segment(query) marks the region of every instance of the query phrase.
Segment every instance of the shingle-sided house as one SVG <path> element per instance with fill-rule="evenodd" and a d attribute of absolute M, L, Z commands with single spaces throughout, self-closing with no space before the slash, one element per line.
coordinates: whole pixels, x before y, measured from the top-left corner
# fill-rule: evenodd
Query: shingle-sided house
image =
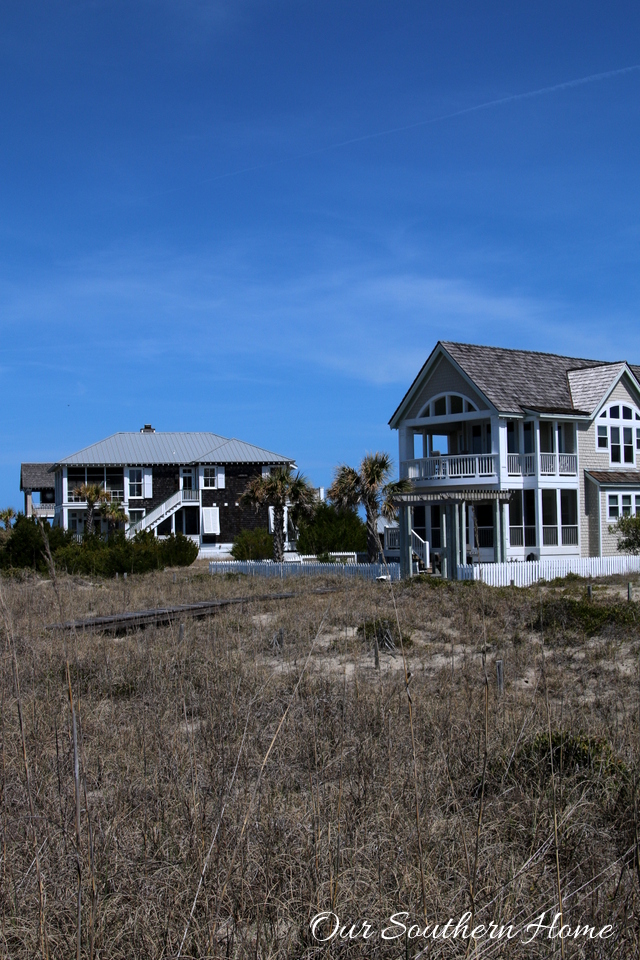
<path fill-rule="evenodd" d="M 24 494 L 25 513 L 26 517 L 37 516 L 43 519 L 53 520 L 55 513 L 55 501 L 54 476 L 51 469 L 54 464 L 48 463 L 21 463 L 20 489 Z M 33 497 L 34 493 L 39 495 L 39 502 L 34 504 Z"/>
<path fill-rule="evenodd" d="M 410 571 L 411 542 L 429 541 L 436 564 L 453 576 L 457 564 L 466 562 L 535 559 L 563 556 L 599 556 L 615 554 L 618 540 L 608 529 L 621 515 L 640 515 L 640 368 L 624 361 L 612 363 L 533 352 L 439 341 L 389 421 L 399 435 L 400 476 L 410 479 L 413 490 L 402 498 L 400 517 L 401 561 L 406 572 Z"/>
<path fill-rule="evenodd" d="M 79 532 L 85 528 L 86 505 L 78 491 L 83 484 L 98 484 L 111 494 L 111 499 L 122 503 L 129 520 L 127 533 L 130 537 L 140 530 L 150 530 L 160 537 L 179 532 L 192 538 L 207 550 L 228 550 L 237 534 L 244 529 L 268 526 L 269 520 L 267 508 L 259 512 L 239 507 L 240 497 L 251 478 L 267 473 L 273 468 L 295 464 L 293 459 L 236 439 L 230 439 L 208 432 L 156 432 L 149 424 L 139 432 L 117 433 L 58 461 L 52 468 L 55 479 L 55 523 L 66 529 Z"/>

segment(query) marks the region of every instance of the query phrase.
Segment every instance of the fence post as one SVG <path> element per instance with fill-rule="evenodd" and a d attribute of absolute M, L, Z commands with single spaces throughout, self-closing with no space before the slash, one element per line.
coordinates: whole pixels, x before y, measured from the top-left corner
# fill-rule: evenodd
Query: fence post
<path fill-rule="evenodd" d="M 503 663 L 503 659 L 497 659 L 496 662 L 497 682 L 498 686 L 498 692 L 501 697 L 504 692 L 504 684 Z"/>
<path fill-rule="evenodd" d="M 587 596 L 589 601 L 591 601 L 593 597 L 593 589 L 592 584 L 588 584 L 587 589 Z"/>
<path fill-rule="evenodd" d="M 632 583 L 628 581 L 628 587 L 627 594 L 628 594 L 627 598 L 629 602 L 632 601 Z"/>

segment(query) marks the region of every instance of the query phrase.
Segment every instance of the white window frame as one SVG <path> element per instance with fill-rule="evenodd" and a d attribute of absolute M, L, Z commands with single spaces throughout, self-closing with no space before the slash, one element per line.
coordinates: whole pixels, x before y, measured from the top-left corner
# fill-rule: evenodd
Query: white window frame
<path fill-rule="evenodd" d="M 218 469 L 214 466 L 204 466 L 202 469 L 202 489 L 216 489 L 218 482 Z M 214 475 L 207 477 L 208 473 Z M 209 480 L 213 479 L 213 482 L 206 482 Z"/>
<path fill-rule="evenodd" d="M 607 450 L 609 461 L 609 465 L 615 468 L 635 469 L 637 457 L 640 452 L 640 429 L 637 423 L 640 419 L 640 413 L 632 402 L 619 400 L 608 403 L 596 418 L 595 443 L 596 453 L 603 455 Z M 620 460 L 613 460 L 611 456 L 612 450 L 612 428 L 619 429 L 619 444 L 615 445 L 620 447 Z M 624 429 L 631 429 L 631 445 L 633 457 L 632 461 L 625 461 L 625 455 Z M 606 428 L 607 438 L 607 448 L 599 446 L 599 432 L 601 428 Z M 610 411 L 613 406 L 618 408 L 619 416 L 611 419 Z M 631 410 L 631 418 L 623 418 L 623 406 Z"/>
<path fill-rule="evenodd" d="M 138 500 L 144 499 L 144 472 L 142 467 L 128 467 L 128 494 L 129 500 L 133 499 Z M 139 479 L 132 480 L 132 473 L 139 474 Z M 141 493 L 132 493 L 132 488 L 139 488 Z"/>
<path fill-rule="evenodd" d="M 619 510 L 619 495 L 609 493 L 607 496 L 607 514 L 608 520 L 612 520 L 617 521 L 620 515 Z M 612 505 L 615 509 L 615 514 L 612 513 Z"/>

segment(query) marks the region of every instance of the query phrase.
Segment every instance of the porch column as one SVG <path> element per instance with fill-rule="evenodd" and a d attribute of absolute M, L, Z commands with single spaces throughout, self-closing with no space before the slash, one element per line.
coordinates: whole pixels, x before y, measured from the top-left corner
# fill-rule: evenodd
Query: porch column
<path fill-rule="evenodd" d="M 467 539 L 466 528 L 466 502 L 463 500 L 460 505 L 461 515 L 461 552 L 462 556 L 461 563 L 465 566 L 467 561 L 466 546 Z"/>
<path fill-rule="evenodd" d="M 32 493 L 31 489 L 24 489 L 25 513 L 25 517 L 32 517 Z"/>
<path fill-rule="evenodd" d="M 501 535 L 500 512 L 500 505 L 499 500 L 495 499 L 494 502 L 493 532 L 494 548 L 494 562 L 499 563 L 501 562 Z"/>
<path fill-rule="evenodd" d="M 457 568 L 460 561 L 460 517 L 459 504 L 456 500 L 452 506 L 452 551 L 452 560 L 451 579 L 457 579 Z"/>
<path fill-rule="evenodd" d="M 400 574 L 402 579 L 406 579 L 412 576 L 412 556 L 410 530 L 410 509 L 408 505 L 402 504 L 399 508 L 399 540 L 400 562 Z"/>
<path fill-rule="evenodd" d="M 502 558 L 506 563 L 507 557 L 507 549 L 510 544 L 509 529 L 509 516 L 508 512 L 509 508 L 508 503 L 500 503 L 500 509 L 502 524 L 502 537 L 501 542 Z"/>
<path fill-rule="evenodd" d="M 449 547 L 448 510 L 448 505 L 446 501 L 441 507 L 441 572 L 444 579 L 448 578 L 449 574 L 450 565 L 448 561 Z"/>

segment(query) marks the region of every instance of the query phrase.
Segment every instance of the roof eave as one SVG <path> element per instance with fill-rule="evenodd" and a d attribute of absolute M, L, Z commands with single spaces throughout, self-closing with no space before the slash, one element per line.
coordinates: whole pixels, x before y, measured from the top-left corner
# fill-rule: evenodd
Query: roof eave
<path fill-rule="evenodd" d="M 490 412 L 498 412 L 495 406 L 467 373 L 447 350 L 442 341 L 438 341 L 431 353 L 423 365 L 394 413 L 388 422 L 391 429 L 398 429 L 404 410 L 415 394 L 419 383 L 430 367 L 440 356 L 445 356 L 463 378 L 484 400 L 487 404 Z"/>

